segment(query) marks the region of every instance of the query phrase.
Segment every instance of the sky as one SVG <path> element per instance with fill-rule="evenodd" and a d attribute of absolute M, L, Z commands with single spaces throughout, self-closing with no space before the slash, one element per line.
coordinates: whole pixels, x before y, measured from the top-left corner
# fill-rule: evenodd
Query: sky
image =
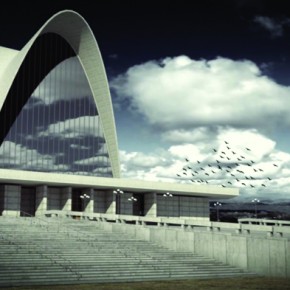
<path fill-rule="evenodd" d="M 0 45 L 20 50 L 47 19 L 60 10 L 71 9 L 81 14 L 89 24 L 96 38 L 102 54 L 110 86 L 114 110 L 120 155 L 122 177 L 128 178 L 202 185 L 206 184 L 240 188 L 241 199 L 248 200 L 255 198 L 274 201 L 290 199 L 290 155 L 289 136 L 290 114 L 290 12 L 285 1 L 230 0 L 226 1 L 194 1 L 192 6 L 190 1 L 93 1 L 84 0 L 75 5 L 70 1 L 11 1 L 5 3 L 0 12 Z"/>

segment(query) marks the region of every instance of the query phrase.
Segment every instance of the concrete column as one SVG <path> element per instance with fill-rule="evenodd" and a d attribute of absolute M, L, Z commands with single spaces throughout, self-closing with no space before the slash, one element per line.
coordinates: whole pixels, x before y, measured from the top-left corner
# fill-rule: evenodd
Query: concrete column
<path fill-rule="evenodd" d="M 20 212 L 21 194 L 21 186 L 15 185 L 5 185 L 1 186 L 1 188 L 2 193 L 3 197 L 3 208 L 2 215 L 5 216 L 12 216 L 17 217 L 15 216 L 20 216 Z"/>
<path fill-rule="evenodd" d="M 155 193 L 145 193 L 144 196 L 144 215 L 147 217 L 157 217 L 157 194 Z"/>
<path fill-rule="evenodd" d="M 61 193 L 61 210 L 66 211 L 71 211 L 72 209 L 72 187 L 64 187 L 66 188 L 62 188 Z"/>
<path fill-rule="evenodd" d="M 47 185 L 42 185 L 44 186 L 40 186 L 36 187 L 36 210 L 35 214 L 36 216 L 41 215 L 47 210 L 47 199 L 48 189 Z"/>
<path fill-rule="evenodd" d="M 83 200 L 84 204 L 84 212 L 87 213 L 94 213 L 94 189 L 92 188 L 88 188 L 90 189 L 84 189 L 82 192 L 82 194 L 85 194 L 91 197 L 89 199 L 85 199 Z"/>
<path fill-rule="evenodd" d="M 116 212 L 116 196 L 111 189 L 110 191 L 106 191 L 105 194 L 106 209 L 106 213 L 109 214 L 115 214 Z"/>

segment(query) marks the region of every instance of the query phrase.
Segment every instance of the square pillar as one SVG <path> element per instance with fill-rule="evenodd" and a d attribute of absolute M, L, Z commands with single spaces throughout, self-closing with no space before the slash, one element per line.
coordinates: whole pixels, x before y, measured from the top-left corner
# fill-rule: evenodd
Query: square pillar
<path fill-rule="evenodd" d="M 46 210 L 47 212 L 47 199 L 48 189 L 47 185 L 42 185 L 44 186 L 40 186 L 36 187 L 36 210 L 35 214 L 36 216 L 43 215 Z"/>
<path fill-rule="evenodd" d="M 72 209 L 72 187 L 64 187 L 66 188 L 62 188 L 61 193 L 61 201 L 60 199 L 61 205 L 61 210 L 66 211 L 71 211 Z"/>
<path fill-rule="evenodd" d="M 1 193 L 3 205 L 2 206 L 3 210 L 2 211 L 2 215 L 5 216 L 11 216 L 16 217 L 20 216 L 21 193 L 21 186 L 15 185 L 4 185 L 2 186 L 1 187 Z"/>
<path fill-rule="evenodd" d="M 144 215 L 147 217 L 157 217 L 157 194 L 155 193 L 145 193 L 144 196 Z"/>
<path fill-rule="evenodd" d="M 110 191 L 106 191 L 105 194 L 106 211 L 105 213 L 110 214 L 115 214 L 116 212 L 116 194 L 113 193 L 113 190 L 108 190 Z"/>

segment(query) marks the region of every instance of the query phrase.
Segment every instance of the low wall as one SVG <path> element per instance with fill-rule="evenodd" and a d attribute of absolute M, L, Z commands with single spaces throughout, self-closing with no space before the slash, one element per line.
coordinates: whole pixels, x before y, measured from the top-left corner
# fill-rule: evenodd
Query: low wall
<path fill-rule="evenodd" d="M 206 257 L 213 258 L 221 262 L 265 276 L 280 277 L 290 277 L 290 240 L 280 237 L 269 237 L 250 235 L 245 235 L 221 232 L 209 231 L 196 231 L 180 229 L 175 229 L 163 227 L 149 227 L 136 225 L 111 223 L 101 222 L 101 227 L 109 231 L 116 232 L 125 232 L 137 238 L 160 244 L 170 249 L 181 251 L 189 251 Z"/>

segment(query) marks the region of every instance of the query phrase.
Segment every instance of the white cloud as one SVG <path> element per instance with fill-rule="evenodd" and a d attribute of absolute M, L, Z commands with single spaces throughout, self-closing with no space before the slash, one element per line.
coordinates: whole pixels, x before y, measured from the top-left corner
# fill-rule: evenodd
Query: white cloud
<path fill-rule="evenodd" d="M 168 131 L 163 132 L 161 136 L 166 141 L 168 141 L 172 143 L 189 143 L 204 142 L 204 141 L 209 139 L 212 135 L 212 133 L 209 128 L 205 127 L 198 127 L 200 128 L 190 129 L 175 129 Z"/>
<path fill-rule="evenodd" d="M 8 141 L 4 141 L 0 148 L 0 163 L 4 165 L 4 166 L 8 168 L 12 168 L 34 170 L 41 170 L 45 169 L 51 171 L 64 171 L 68 170 L 68 166 L 64 164 L 55 164 L 55 156 L 50 155 L 46 154 L 42 154 L 38 153 L 36 149 L 30 149 L 24 146 Z"/>
<path fill-rule="evenodd" d="M 93 165 L 101 167 L 107 167 L 108 165 L 108 157 L 106 156 L 94 156 L 89 158 L 76 161 L 74 163 L 78 165 Z"/>
<path fill-rule="evenodd" d="M 49 125 L 47 130 L 39 133 L 37 137 L 46 136 L 52 136 L 56 137 L 57 136 L 63 138 L 76 138 L 86 136 L 98 136 L 103 137 L 103 133 L 100 128 L 99 121 L 99 116 L 83 116 L 78 118 L 72 119 L 67 119 L 67 120 L 52 124 Z"/>
<path fill-rule="evenodd" d="M 274 141 L 261 134 L 256 130 L 251 129 L 245 130 L 229 128 L 231 129 L 220 128 L 217 133 L 216 137 L 212 137 L 211 142 L 205 139 L 194 144 L 187 143 L 170 146 L 168 150 L 162 149 L 147 155 L 139 152 L 120 152 L 122 168 L 122 176 L 126 178 L 133 178 L 145 180 L 186 183 L 193 184 L 209 184 L 230 187 L 240 187 L 241 197 L 248 199 L 255 196 L 265 199 L 290 198 L 290 154 L 277 150 Z M 222 166 L 220 170 L 218 166 Z"/>
<path fill-rule="evenodd" d="M 271 36 L 275 38 L 275 37 L 279 37 L 283 36 L 284 32 L 284 27 L 289 25 L 290 20 L 288 19 L 278 20 L 265 16 L 257 16 L 254 18 L 254 22 L 258 24 L 266 30 L 270 32 Z"/>
<path fill-rule="evenodd" d="M 193 60 L 184 55 L 171 58 L 166 58 L 160 62 L 152 61 L 131 67 L 125 74 L 119 76 L 111 82 L 111 86 L 116 92 L 121 103 L 125 98 L 130 101 L 131 107 L 143 114 L 151 125 L 167 130 L 177 130 L 164 135 L 168 139 L 172 138 L 172 134 L 183 134 L 184 138 L 189 138 L 180 130 L 197 127 L 218 126 L 226 126 L 250 128 L 269 127 L 273 128 L 279 125 L 290 125 L 290 87 L 279 85 L 262 73 L 256 64 L 248 60 L 235 61 L 230 59 L 220 57 L 212 60 Z"/>
<path fill-rule="evenodd" d="M 74 99 L 86 96 L 90 96 L 92 95 L 86 76 L 80 63 L 77 57 L 72 57 L 65 60 L 56 66 L 44 79 L 35 90 L 32 95 L 42 100 L 46 104 L 50 104 L 57 100 L 65 100 Z"/>

